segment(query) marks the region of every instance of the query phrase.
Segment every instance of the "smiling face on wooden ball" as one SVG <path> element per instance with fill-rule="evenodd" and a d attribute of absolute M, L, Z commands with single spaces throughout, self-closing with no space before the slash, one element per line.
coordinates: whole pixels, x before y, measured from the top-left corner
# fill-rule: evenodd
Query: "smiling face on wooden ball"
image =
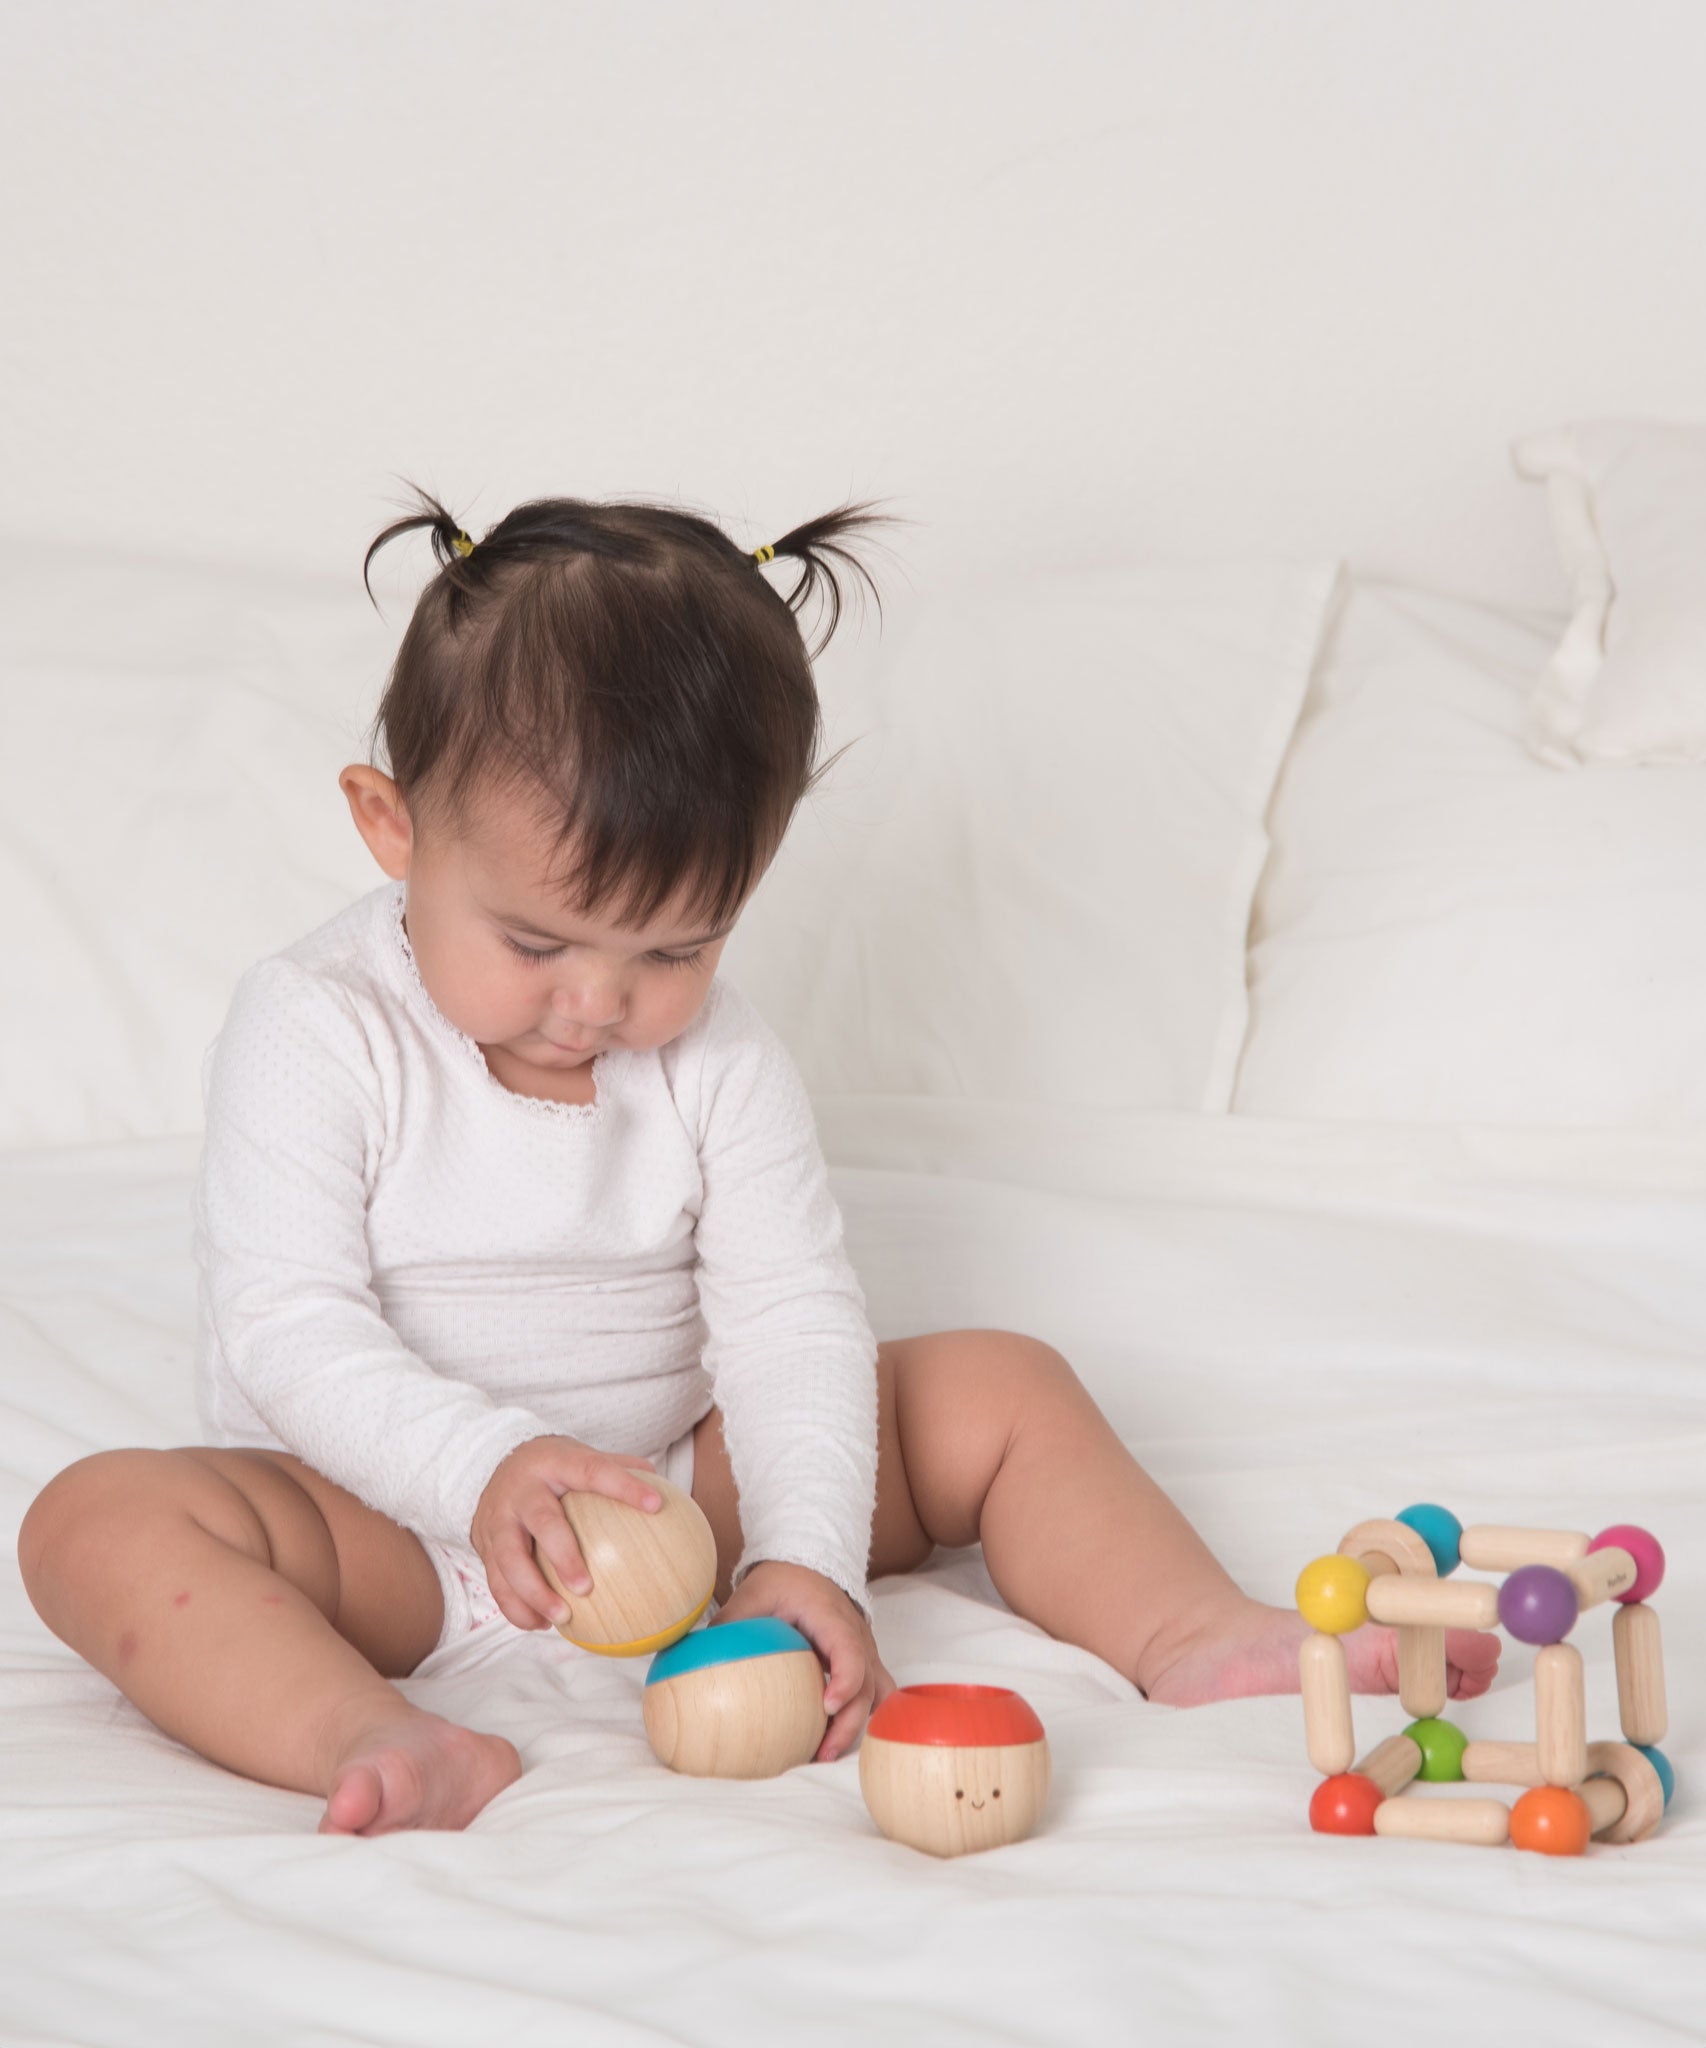
<path fill-rule="evenodd" d="M 1045 1804 L 1050 1781 L 1050 1758 L 1042 1724 L 1025 1700 L 1006 1688 L 936 1683 L 899 1688 L 888 1696 L 869 1719 L 860 1751 L 860 1783 L 871 1817 L 886 1836 L 927 1853 L 948 1857 L 1020 1841 L 1032 1832 Z"/>
<path fill-rule="evenodd" d="M 661 1497 L 662 1507 L 651 1512 L 594 1492 L 570 1492 L 560 1498 L 593 1585 L 585 1596 L 565 1589 L 545 1555 L 534 1547 L 542 1575 L 571 1608 L 569 1620 L 555 1625 L 562 1636 L 579 1647 L 614 1657 L 655 1653 L 688 1633 L 710 1602 L 716 1581 L 716 1542 L 708 1520 L 690 1495 L 656 1473 L 636 1467 L 636 1475 Z"/>

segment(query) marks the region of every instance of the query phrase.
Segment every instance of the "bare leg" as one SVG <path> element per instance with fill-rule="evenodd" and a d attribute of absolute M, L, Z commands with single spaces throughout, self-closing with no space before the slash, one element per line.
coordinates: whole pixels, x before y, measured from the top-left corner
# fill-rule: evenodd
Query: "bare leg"
<path fill-rule="evenodd" d="M 437 1638 L 441 1601 L 431 1564 L 416 1538 L 283 1454 L 200 1450 L 106 1452 L 80 1461 L 51 1481 L 27 1513 L 18 1544 L 27 1589 L 43 1621 L 166 1732 L 227 1768 L 263 1782 L 328 1796 L 320 1832 L 380 1833 L 403 1827 L 460 1828 L 521 1769 L 513 1745 L 423 1713 L 386 1680 L 374 1660 L 403 1676 Z"/>
<path fill-rule="evenodd" d="M 1182 1705 L 1235 1695 L 1298 1690 L 1297 1648 L 1309 1629 L 1297 1613 L 1255 1601 L 1237 1587 L 1174 1503 L 1137 1464 L 1063 1357 L 1034 1339 L 996 1329 L 936 1333 L 884 1345 L 894 1381 L 899 1448 L 918 1525 L 935 1542 L 955 1547 L 980 1541 L 990 1575 L 1009 1608 L 1060 1638 L 1090 1649 L 1125 1674 L 1151 1699 Z M 1367 1627 L 1345 1640 L 1354 1687 L 1367 1692 L 1396 1689 L 1392 1631 Z M 1454 1697 L 1475 1696 L 1491 1682 L 1499 1644 L 1490 1634 L 1447 1632 Z"/>

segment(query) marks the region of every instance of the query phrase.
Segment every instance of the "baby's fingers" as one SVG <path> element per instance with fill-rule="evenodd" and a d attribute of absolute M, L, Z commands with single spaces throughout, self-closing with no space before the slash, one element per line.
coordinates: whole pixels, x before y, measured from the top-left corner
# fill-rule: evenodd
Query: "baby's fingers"
<path fill-rule="evenodd" d="M 874 1703 L 879 1665 L 865 1657 L 863 1645 L 852 1631 L 825 1634 L 818 1647 L 830 1655 L 830 1669 L 823 1702 L 830 1723 L 813 1761 L 829 1762 L 848 1752 L 858 1740 Z"/>
<path fill-rule="evenodd" d="M 576 1490 L 596 1492 L 645 1511 L 654 1511 L 661 1507 L 661 1496 L 629 1467 L 636 1466 L 655 1471 L 649 1460 L 631 1459 L 620 1462 L 606 1461 L 595 1468 L 584 1485 Z"/>
<path fill-rule="evenodd" d="M 494 1545 L 496 1565 L 517 1597 L 531 1610 L 522 1626 L 530 1628 L 568 1618 L 568 1597 L 590 1591 L 591 1578 L 573 1535 L 553 1498 L 549 1509 L 538 1514 L 532 1529 L 524 1522 L 513 1523 Z M 546 1575 L 546 1568 L 555 1573 L 558 1584 L 553 1587 Z M 552 1527 L 548 1518 L 554 1512 L 557 1524 Z"/>
<path fill-rule="evenodd" d="M 521 1514 L 535 1541 L 529 1561 L 550 1567 L 566 1595 L 584 1595 L 595 1588 L 573 1524 L 575 1499 L 594 1493 L 645 1512 L 661 1509 L 661 1497 L 636 1474 L 608 1462 L 588 1470 L 583 1485 L 565 1492 L 560 1499 L 548 1488 L 529 1498 Z M 561 1615 L 557 1594 L 548 1591 L 542 1612 L 553 1621 Z"/>
<path fill-rule="evenodd" d="M 483 1558 L 488 1586 L 498 1608 L 513 1625 L 526 1631 L 552 1624 L 567 1611 L 567 1603 L 550 1587 L 539 1569 L 534 1549 L 525 1529 L 516 1525 L 510 1533 L 495 1538 Z"/>

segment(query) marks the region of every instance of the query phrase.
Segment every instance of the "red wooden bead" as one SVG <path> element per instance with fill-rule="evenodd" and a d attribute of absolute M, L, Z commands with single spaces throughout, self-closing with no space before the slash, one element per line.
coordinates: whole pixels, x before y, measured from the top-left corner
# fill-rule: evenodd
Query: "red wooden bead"
<path fill-rule="evenodd" d="M 1314 1831 L 1345 1835 L 1372 1835 L 1374 1831 L 1374 1814 L 1384 1797 L 1380 1789 L 1367 1777 L 1353 1771 L 1328 1777 L 1317 1788 L 1310 1802 L 1309 1817 Z"/>

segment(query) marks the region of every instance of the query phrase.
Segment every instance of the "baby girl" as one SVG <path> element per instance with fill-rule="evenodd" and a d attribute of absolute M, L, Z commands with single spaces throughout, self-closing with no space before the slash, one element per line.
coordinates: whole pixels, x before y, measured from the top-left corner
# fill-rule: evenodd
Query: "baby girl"
<path fill-rule="evenodd" d="M 584 1490 L 654 1509 L 648 1471 L 690 1490 L 717 1538 L 716 1621 L 779 1615 L 806 1634 L 825 1668 L 824 1761 L 845 1756 L 894 1680 L 878 1655 L 869 1582 L 920 1567 L 937 1547 L 977 1544 L 1010 1609 L 1108 1661 L 1151 1700 L 1177 1705 L 1297 1687 L 1301 1617 L 1248 1598 L 1124 1446 L 1059 1351 L 1031 1336 L 983 1327 L 874 1340 L 802 1082 L 781 1040 L 717 966 L 732 929 L 827 761 L 800 606 L 821 587 L 838 622 L 837 556 L 871 580 L 846 542 L 879 516 L 848 505 L 749 553 L 708 520 L 652 504 L 549 500 L 521 505 L 477 541 L 426 497 L 372 543 L 424 526 L 439 562 L 404 635 L 376 720 L 389 766 L 349 765 L 339 786 L 386 883 L 243 975 L 203 1072 L 207 1128 L 194 1200 L 201 1446 L 100 1451 L 61 1471 L 31 1504 L 18 1545 L 29 1595 L 46 1623 L 166 1732 L 237 1773 L 323 1796 L 322 1833 L 462 1827 L 523 1769 L 514 1745 L 416 1708 L 393 1683 L 475 1628 L 543 1630 L 566 1612 L 538 1560 L 575 1592 L 588 1583 L 560 1497 Z M 1491 1683 L 1497 1638 L 1450 1633 L 1451 1692 L 1467 1698 Z M 1347 1640 L 1355 1686 L 1394 1688 L 1394 1639 L 1371 1625 Z M 804 565 L 787 600 L 765 573 L 782 556 Z"/>

